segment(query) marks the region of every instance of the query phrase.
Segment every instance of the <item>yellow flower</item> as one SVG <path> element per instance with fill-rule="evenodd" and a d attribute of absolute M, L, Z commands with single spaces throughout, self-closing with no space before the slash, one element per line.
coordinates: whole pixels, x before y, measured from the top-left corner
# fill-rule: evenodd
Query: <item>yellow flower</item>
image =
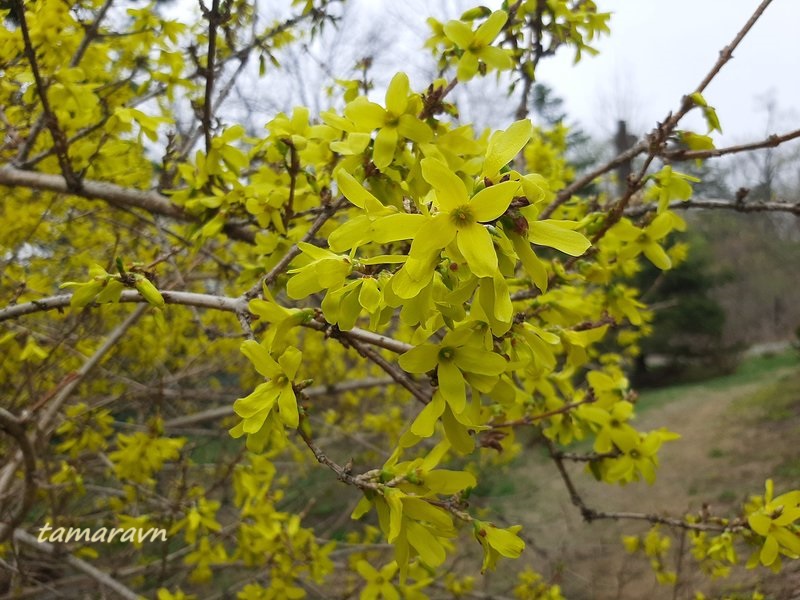
<path fill-rule="evenodd" d="M 642 253 L 659 269 L 666 270 L 672 268 L 672 262 L 660 243 L 673 229 L 685 230 L 685 222 L 672 212 L 664 212 L 659 215 L 644 229 L 640 229 L 632 224 L 629 220 L 623 219 L 612 228 L 613 234 L 622 241 L 629 242 L 618 254 L 619 259 L 625 261 L 631 260 Z"/>
<path fill-rule="evenodd" d="M 393 561 L 384 566 L 378 571 L 365 560 L 360 560 L 356 565 L 356 569 L 361 576 L 367 581 L 367 585 L 363 589 L 360 596 L 361 600 L 376 600 L 380 598 L 387 600 L 400 600 L 400 594 L 397 589 L 391 582 L 398 570 L 397 562 Z"/>
<path fill-rule="evenodd" d="M 241 345 L 241 350 L 253 364 L 258 372 L 270 380 L 257 386 L 250 395 L 236 400 L 233 407 L 236 414 L 244 420 L 230 432 L 235 438 L 245 434 L 255 434 L 260 431 L 276 404 L 279 410 L 280 419 L 287 427 L 296 428 L 299 423 L 299 415 L 293 383 L 302 359 L 302 354 L 298 349 L 288 347 L 276 363 L 265 347 L 253 340 L 247 340 Z"/>
<path fill-rule="evenodd" d="M 373 162 L 380 169 L 384 169 L 390 165 L 394 157 L 399 139 L 403 137 L 418 143 L 424 143 L 432 139 L 432 132 L 428 125 L 418 119 L 417 115 L 421 107 L 415 96 L 410 94 L 409 81 L 406 73 L 398 72 L 392 80 L 385 95 L 386 108 L 369 101 L 364 97 L 356 98 L 345 107 L 345 115 L 353 122 L 358 132 L 378 130 L 374 143 Z"/>
<path fill-rule="evenodd" d="M 498 528 L 489 523 L 475 520 L 473 525 L 475 536 L 483 548 L 484 556 L 482 571 L 494 570 L 497 559 L 501 556 L 509 558 L 518 558 L 525 547 L 525 543 L 517 535 L 522 527 L 518 525 L 503 529 Z"/>
<path fill-rule="evenodd" d="M 483 224 L 496 220 L 506 211 L 520 185 L 518 181 L 508 181 L 487 187 L 470 197 L 464 182 L 442 162 L 431 158 L 421 160 L 423 178 L 434 187 L 439 212 L 428 217 L 415 236 L 404 269 L 409 278 L 416 282 L 426 282 L 432 275 L 435 265 L 431 259 L 454 240 L 473 274 L 479 277 L 494 277 L 498 269 L 498 260 L 490 233 Z M 394 291 L 402 298 L 413 296 L 416 292 L 401 285 L 395 285 Z"/>
<path fill-rule="evenodd" d="M 436 368 L 440 392 L 443 398 L 451 407 L 455 414 L 462 413 L 466 404 L 466 377 L 470 378 L 472 385 L 491 389 L 497 381 L 498 376 L 504 372 L 508 364 L 505 358 L 495 353 L 486 350 L 475 342 L 471 328 L 460 328 L 447 333 L 439 344 L 426 343 L 413 348 L 401 356 L 399 361 L 400 366 L 409 373 L 425 373 Z M 488 379 L 487 385 L 480 381 L 482 377 Z M 435 421 L 436 415 L 430 424 L 431 432 Z"/>
<path fill-rule="evenodd" d="M 457 77 L 459 81 L 466 81 L 474 77 L 479 69 L 479 62 L 481 61 L 491 68 L 502 70 L 509 69 L 513 66 L 513 62 L 507 52 L 499 48 L 491 46 L 492 41 L 496 38 L 506 23 L 508 18 L 507 12 L 501 10 L 491 14 L 488 19 L 473 32 L 470 26 L 462 21 L 454 20 L 450 21 L 444 25 L 443 31 L 447 38 L 464 51 L 457 66 Z"/>
<path fill-rule="evenodd" d="M 757 510 L 748 515 L 748 523 L 753 532 L 765 538 L 764 543 L 757 559 L 765 566 L 771 566 L 779 560 L 779 553 L 795 558 L 800 555 L 800 539 L 795 522 L 800 518 L 800 491 L 796 490 L 773 498 L 773 480 L 767 480 L 763 505 Z"/>

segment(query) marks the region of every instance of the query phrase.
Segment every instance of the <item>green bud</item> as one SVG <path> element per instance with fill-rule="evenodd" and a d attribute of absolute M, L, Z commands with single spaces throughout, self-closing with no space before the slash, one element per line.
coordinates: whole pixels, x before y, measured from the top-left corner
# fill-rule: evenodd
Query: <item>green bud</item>
<path fill-rule="evenodd" d="M 492 14 L 492 10 L 485 6 L 479 6 L 470 9 L 466 11 L 461 15 L 460 20 L 465 21 L 470 21 L 478 19 L 487 17 Z"/>
<path fill-rule="evenodd" d="M 162 296 L 158 290 L 149 280 L 142 276 L 137 276 L 135 284 L 135 287 L 148 303 L 159 308 L 163 308 L 165 306 L 165 302 Z"/>

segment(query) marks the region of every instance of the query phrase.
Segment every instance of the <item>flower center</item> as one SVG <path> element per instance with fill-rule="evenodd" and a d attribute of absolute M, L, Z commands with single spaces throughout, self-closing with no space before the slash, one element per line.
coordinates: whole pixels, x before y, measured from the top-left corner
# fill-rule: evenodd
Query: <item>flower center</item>
<path fill-rule="evenodd" d="M 439 350 L 438 357 L 440 362 L 447 362 L 453 359 L 454 355 L 454 349 L 450 347 L 445 347 Z"/>
<path fill-rule="evenodd" d="M 471 208 L 467 205 L 462 205 L 451 211 L 450 216 L 452 222 L 458 227 L 466 226 L 476 222 L 475 216 Z"/>

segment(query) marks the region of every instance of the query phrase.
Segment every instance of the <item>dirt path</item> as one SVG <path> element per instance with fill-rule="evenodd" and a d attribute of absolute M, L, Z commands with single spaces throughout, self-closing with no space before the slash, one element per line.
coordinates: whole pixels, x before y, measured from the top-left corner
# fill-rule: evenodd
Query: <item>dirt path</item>
<path fill-rule="evenodd" d="M 676 516 L 699 511 L 705 503 L 715 515 L 734 516 L 748 494 L 762 493 L 764 480 L 771 476 L 785 455 L 774 451 L 778 440 L 785 451 L 799 453 L 791 439 L 797 440 L 798 423 L 754 426 L 753 415 L 741 409 L 742 401 L 787 372 L 775 371 L 755 382 L 725 389 L 699 386 L 688 388 L 684 396 L 645 411 L 636 422 L 637 428 L 643 431 L 664 426 L 680 434 L 682 439 L 665 445 L 660 452 L 661 465 L 656 484 L 637 483 L 623 487 L 597 483 L 578 466 L 569 466 L 579 491 L 589 505 L 596 509 L 612 511 L 655 512 Z M 508 521 L 524 524 L 524 532 L 535 549 L 526 553 L 533 568 L 559 582 L 569 600 L 652 599 L 694 598 L 694 590 L 718 591 L 697 573 L 692 560 L 684 559 L 678 593 L 670 586 L 659 586 L 642 554 L 631 556 L 624 552 L 620 536 L 645 532 L 648 526 L 631 522 L 597 522 L 587 525 L 570 502 L 565 489 L 552 464 L 543 460 L 536 464 L 512 467 L 511 474 L 515 493 L 492 499 L 492 504 Z M 679 538 L 674 541 L 669 566 L 674 570 Z M 745 576 L 751 587 L 760 571 L 750 571 Z M 784 586 L 773 581 L 774 588 L 795 587 L 788 583 Z M 791 427 L 776 437 L 776 429 Z M 787 580 L 790 575 L 784 574 L 777 579 Z M 780 598 L 800 597 L 780 594 Z"/>

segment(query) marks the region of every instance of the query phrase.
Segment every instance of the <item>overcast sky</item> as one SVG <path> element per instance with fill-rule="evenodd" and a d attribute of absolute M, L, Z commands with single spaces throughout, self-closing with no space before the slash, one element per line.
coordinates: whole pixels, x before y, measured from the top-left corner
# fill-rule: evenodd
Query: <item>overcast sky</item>
<path fill-rule="evenodd" d="M 601 54 L 572 67 L 569 55 L 542 62 L 538 77 L 554 86 L 567 101 L 569 113 L 593 130 L 602 130 L 619 115 L 631 119 L 636 127 L 648 127 L 676 108 L 682 95 L 694 89 L 717 59 L 719 51 L 730 42 L 758 5 L 757 0 L 596 0 L 600 9 L 613 12 L 611 34 L 596 44 Z M 705 97 L 717 110 L 725 134 L 721 141 L 730 143 L 756 135 L 765 129 L 766 116 L 757 97 L 773 93 L 779 110 L 778 128 L 796 129 L 800 121 L 800 36 L 797 29 L 800 24 L 800 0 L 774 0 L 705 93 Z"/>

